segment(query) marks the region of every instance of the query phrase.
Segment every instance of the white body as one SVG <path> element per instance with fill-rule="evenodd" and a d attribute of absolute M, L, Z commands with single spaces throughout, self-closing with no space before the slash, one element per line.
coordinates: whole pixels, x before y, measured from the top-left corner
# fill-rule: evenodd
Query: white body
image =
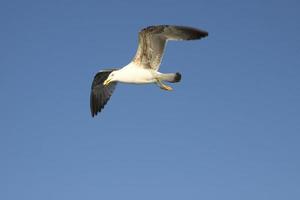
<path fill-rule="evenodd" d="M 139 66 L 132 62 L 127 65 L 119 70 L 116 71 L 114 79 L 118 80 L 120 82 L 127 83 L 142 84 L 153 83 L 157 81 L 157 78 L 159 78 L 161 74 L 161 73 L 158 72 L 154 70 L 150 69 L 143 68 Z"/>

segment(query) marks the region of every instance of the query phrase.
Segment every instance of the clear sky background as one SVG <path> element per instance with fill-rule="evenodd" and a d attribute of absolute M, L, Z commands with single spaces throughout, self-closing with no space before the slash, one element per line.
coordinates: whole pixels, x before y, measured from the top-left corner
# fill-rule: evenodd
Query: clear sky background
<path fill-rule="evenodd" d="M 209 0 L 203 1 L 176 1 L 162 0 L 140 1 L 73 1 L 69 0 L 55 1 L 2 1 L 0 3 L 0 126 L 0 200 L 67 200 L 98 199 L 113 200 L 120 199 L 141 200 L 166 199 L 179 200 L 184 199 L 227 200 L 280 199 L 300 199 L 300 50 L 300 1 L 240 1 L 236 0 L 220 1 Z M 90 86 L 95 72 L 103 68 L 125 66 L 136 53 L 138 31 L 142 28 L 154 24 L 177 24 L 197 27 L 208 31 L 210 36 L 200 41 L 186 42 L 169 42 L 161 68 L 162 72 L 181 72 L 183 76 L 181 83 L 172 85 L 175 91 L 169 92 L 161 90 L 155 85 L 141 86 L 119 85 L 103 112 L 95 118 L 91 117 L 89 107 Z"/>

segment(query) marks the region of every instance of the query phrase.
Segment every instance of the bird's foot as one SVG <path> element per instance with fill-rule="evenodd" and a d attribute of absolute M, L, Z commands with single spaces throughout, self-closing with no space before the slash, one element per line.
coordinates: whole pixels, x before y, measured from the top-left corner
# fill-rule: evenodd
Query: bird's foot
<path fill-rule="evenodd" d="M 174 89 L 172 87 L 165 85 L 164 85 L 160 87 L 161 89 L 169 91 L 172 91 Z"/>
<path fill-rule="evenodd" d="M 159 80 L 157 80 L 157 84 L 159 85 L 161 89 L 169 91 L 172 91 L 173 89 L 173 88 L 167 85 L 166 85 Z"/>

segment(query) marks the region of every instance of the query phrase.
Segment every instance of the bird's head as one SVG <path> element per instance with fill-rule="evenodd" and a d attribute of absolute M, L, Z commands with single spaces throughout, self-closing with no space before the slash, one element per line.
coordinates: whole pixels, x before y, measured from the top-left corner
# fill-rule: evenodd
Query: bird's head
<path fill-rule="evenodd" d="M 116 81 L 117 81 L 117 77 L 118 73 L 117 72 L 119 71 L 116 70 L 114 71 L 112 71 L 107 78 L 103 83 L 104 86 L 106 86 L 110 83 Z"/>

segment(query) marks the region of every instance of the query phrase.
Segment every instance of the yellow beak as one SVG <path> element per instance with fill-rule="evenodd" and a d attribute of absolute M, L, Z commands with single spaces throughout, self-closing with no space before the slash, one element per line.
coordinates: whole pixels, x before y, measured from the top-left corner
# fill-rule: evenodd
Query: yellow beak
<path fill-rule="evenodd" d="M 103 82 L 103 85 L 106 86 L 111 82 L 111 79 L 109 78 L 107 79 Z"/>

